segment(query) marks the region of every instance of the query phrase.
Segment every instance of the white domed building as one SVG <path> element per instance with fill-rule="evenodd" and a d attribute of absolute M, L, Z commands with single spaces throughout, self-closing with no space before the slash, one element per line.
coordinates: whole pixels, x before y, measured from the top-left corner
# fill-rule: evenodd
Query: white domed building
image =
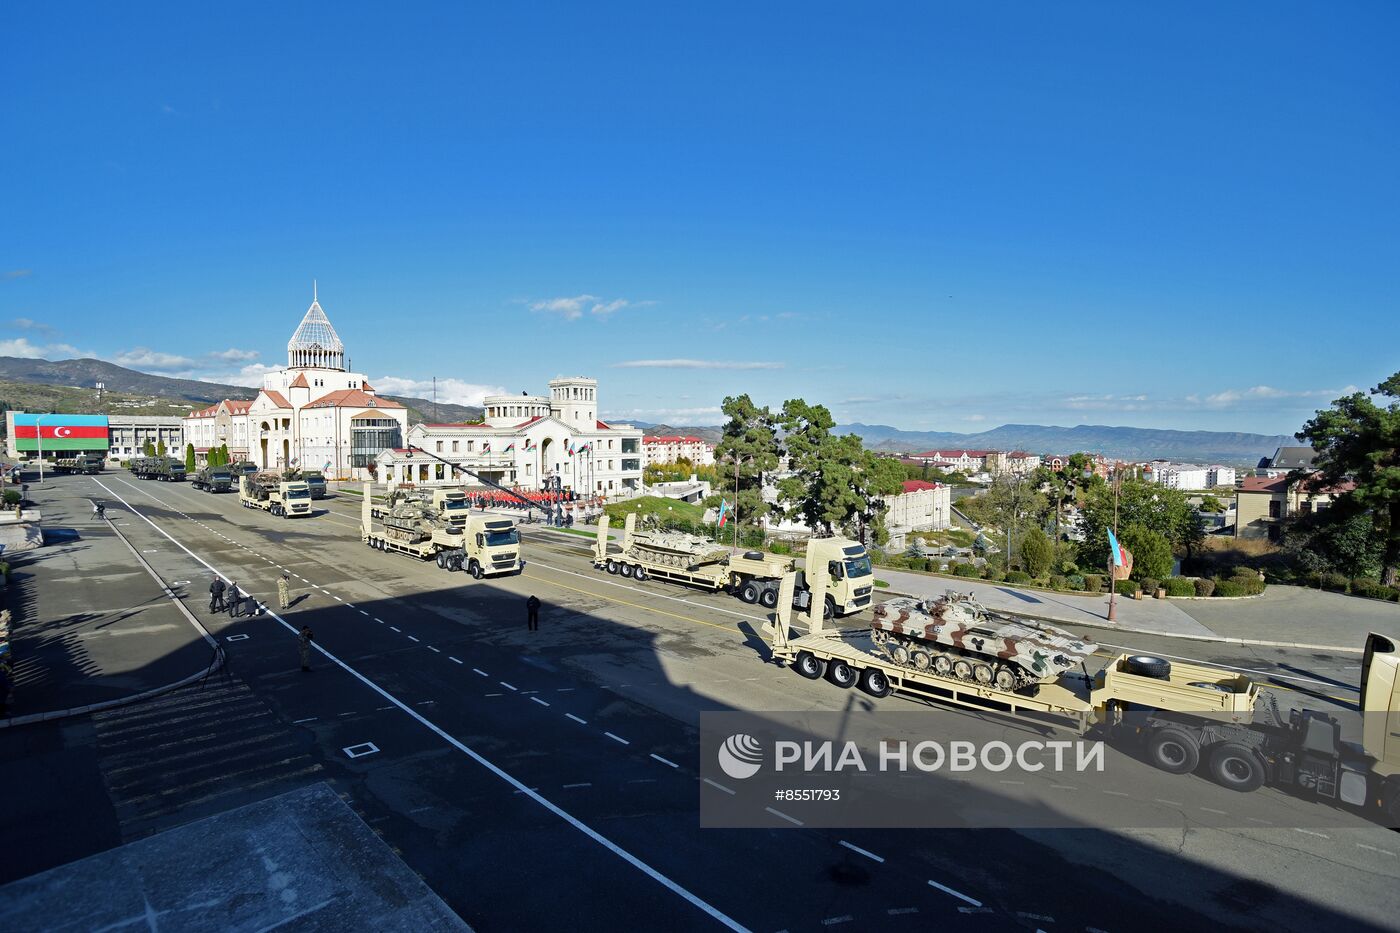
<path fill-rule="evenodd" d="M 250 460 L 265 469 L 322 469 L 329 478 L 366 479 L 381 452 L 401 446 L 408 430 L 408 412 L 402 404 L 379 397 L 364 375 L 347 370 L 345 348 L 314 294 L 312 303 L 288 343 L 288 367 L 265 375 L 263 387 L 253 402 L 226 400 L 184 418 L 185 439 L 195 447 L 197 460 L 204 462 L 210 449 L 227 444 L 231 458 Z"/>

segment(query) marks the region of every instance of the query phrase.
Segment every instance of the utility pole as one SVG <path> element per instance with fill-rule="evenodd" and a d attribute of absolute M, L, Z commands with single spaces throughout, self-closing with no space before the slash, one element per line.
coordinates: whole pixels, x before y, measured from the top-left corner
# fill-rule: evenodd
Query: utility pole
<path fill-rule="evenodd" d="M 436 382 L 436 377 L 432 376 L 432 390 L 434 422 L 438 422 L 440 418 L 438 408 Z"/>

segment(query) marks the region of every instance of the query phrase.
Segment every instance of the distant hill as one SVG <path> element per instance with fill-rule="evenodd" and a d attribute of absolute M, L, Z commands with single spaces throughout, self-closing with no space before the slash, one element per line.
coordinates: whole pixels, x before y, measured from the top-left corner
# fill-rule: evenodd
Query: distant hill
<path fill-rule="evenodd" d="M 1164 430 L 1120 426 L 1080 425 L 1072 427 L 1010 424 L 975 434 L 906 431 L 889 426 L 854 423 L 835 427 L 837 433 L 856 433 L 873 449 L 906 452 L 959 448 L 1008 450 L 1022 449 L 1037 453 L 1067 454 L 1082 451 L 1097 452 L 1111 458 L 1130 460 L 1168 459 L 1187 462 L 1213 462 L 1253 466 L 1263 456 L 1271 455 L 1277 447 L 1298 443 L 1290 436 L 1229 432 Z"/>
<path fill-rule="evenodd" d="M 0 383 L 40 386 L 69 387 L 81 391 L 53 396 L 35 392 L 33 401 L 25 401 L 21 385 L 5 388 L 10 394 L 0 396 L 11 409 L 37 410 L 39 402 L 48 408 L 76 413 L 110 413 L 115 410 L 130 414 L 175 413 L 178 407 L 201 408 L 224 399 L 253 399 L 257 390 L 246 387 L 152 375 L 95 359 L 79 359 L 55 361 L 0 356 Z M 476 421 L 482 417 L 482 408 L 433 402 L 425 399 L 385 395 L 409 408 L 410 423 L 432 420 L 445 421 Z M 136 398 L 146 403 L 141 411 L 129 405 L 113 408 L 109 395 L 126 402 Z M 97 406 L 94 386 L 98 381 L 106 385 L 102 407 Z M 183 403 L 177 407 L 166 403 Z"/>

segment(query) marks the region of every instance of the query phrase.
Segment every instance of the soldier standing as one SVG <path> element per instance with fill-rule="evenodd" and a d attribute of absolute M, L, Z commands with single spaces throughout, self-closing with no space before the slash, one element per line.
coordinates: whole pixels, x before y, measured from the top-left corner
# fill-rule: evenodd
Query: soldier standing
<path fill-rule="evenodd" d="M 211 595 L 209 610 L 212 613 L 222 612 L 225 608 L 224 599 L 225 588 L 225 584 L 221 577 L 216 576 L 210 585 L 209 590 Z"/>
<path fill-rule="evenodd" d="M 298 637 L 298 644 L 301 669 L 304 672 L 309 672 L 310 668 L 309 664 L 311 652 L 311 644 L 314 639 L 314 635 L 308 625 L 304 624 L 301 628 Z"/>
<path fill-rule="evenodd" d="M 534 631 L 538 630 L 539 611 L 541 602 L 533 593 L 527 600 L 527 622 L 529 631 Z"/>
<path fill-rule="evenodd" d="M 285 611 L 290 608 L 289 576 L 284 572 L 278 580 L 277 585 L 280 610 Z"/>
<path fill-rule="evenodd" d="M 230 617 L 235 618 L 239 616 L 241 609 L 240 603 L 242 598 L 236 581 L 231 581 L 228 590 L 227 609 Z"/>

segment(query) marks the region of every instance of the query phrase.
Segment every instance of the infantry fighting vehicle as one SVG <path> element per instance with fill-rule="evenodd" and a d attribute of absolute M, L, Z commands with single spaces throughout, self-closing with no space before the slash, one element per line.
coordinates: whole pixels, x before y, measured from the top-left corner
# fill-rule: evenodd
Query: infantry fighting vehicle
<path fill-rule="evenodd" d="M 55 472 L 62 473 L 82 474 L 93 475 L 102 472 L 103 460 L 98 454 L 80 453 L 75 456 L 56 460 L 53 467 Z"/>
<path fill-rule="evenodd" d="M 187 468 L 183 460 L 177 458 L 156 456 L 135 458 L 131 462 L 131 471 L 139 479 L 156 479 L 162 481 L 178 482 L 186 479 Z"/>
<path fill-rule="evenodd" d="M 370 483 L 364 485 L 362 507 L 362 541 L 377 550 L 402 553 L 422 559 L 434 559 L 440 569 L 452 571 L 465 570 L 476 579 L 520 572 L 526 563 L 521 559 L 519 535 L 512 519 L 471 514 L 465 495 L 461 490 L 442 489 L 426 490 L 391 489 L 385 505 L 372 503 Z"/>
<path fill-rule="evenodd" d="M 306 483 L 298 481 L 284 481 L 278 472 L 261 472 L 251 476 L 245 475 L 240 478 L 240 502 L 244 507 L 260 509 L 284 518 L 305 517 L 312 515 L 310 490 Z"/>
<path fill-rule="evenodd" d="M 230 491 L 233 487 L 234 476 L 229 467 L 225 465 L 207 466 L 197 471 L 190 481 L 193 488 L 214 493 Z"/>
<path fill-rule="evenodd" d="M 723 589 L 746 603 L 757 603 L 768 609 L 779 605 L 779 581 L 791 570 L 798 574 L 793 606 L 805 610 L 813 595 L 807 581 L 818 565 L 824 567 L 830 584 L 823 602 L 823 617 L 828 618 L 856 613 L 870 604 L 874 572 L 863 544 L 837 537 L 810 539 L 804 558 L 753 551 L 736 554 L 709 538 L 654 527 L 637 532 L 635 512 L 627 514 L 621 548 L 608 544 L 608 516 L 602 516 L 595 546 L 594 567 L 643 581 L 651 577 L 713 590 Z"/>
<path fill-rule="evenodd" d="M 1084 662 L 1098 647 L 1062 629 L 1036 622 L 1015 620 L 991 612 L 969 595 L 951 591 L 931 601 L 897 596 L 874 607 L 871 637 L 875 645 L 897 665 L 1011 691 L 1053 680 Z"/>

